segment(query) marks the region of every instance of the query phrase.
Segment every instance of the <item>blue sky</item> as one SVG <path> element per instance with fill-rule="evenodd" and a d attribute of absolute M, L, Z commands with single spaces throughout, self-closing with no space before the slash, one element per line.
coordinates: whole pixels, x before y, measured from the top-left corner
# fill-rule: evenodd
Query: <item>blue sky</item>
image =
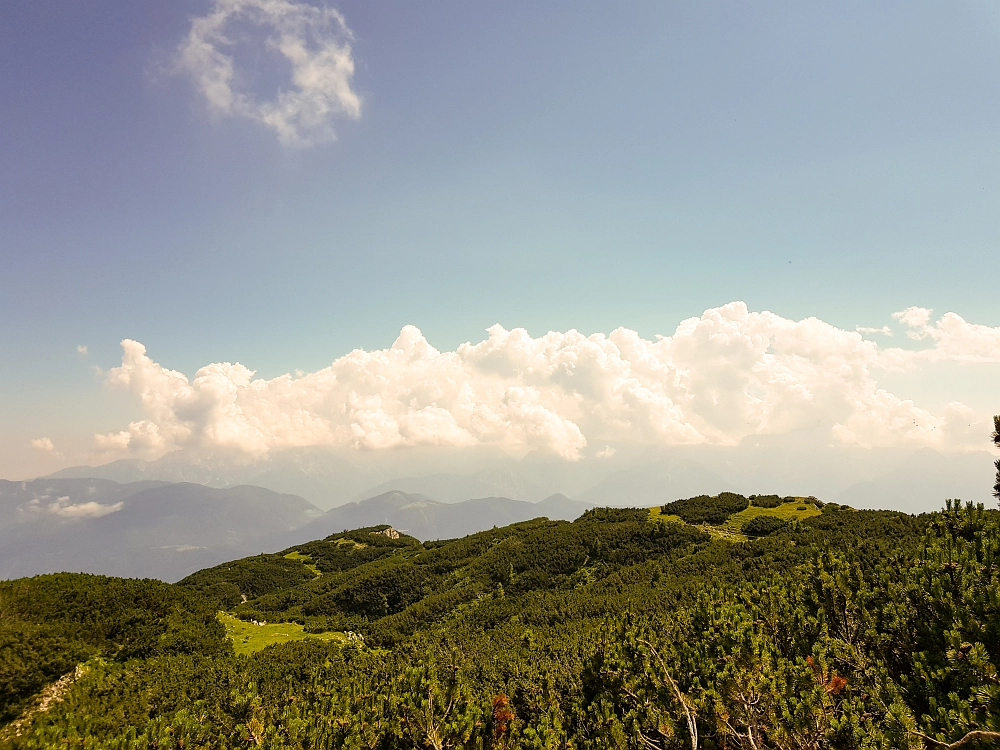
<path fill-rule="evenodd" d="M 124 337 L 143 342 L 157 361 L 190 375 L 208 362 L 241 361 L 265 377 L 319 369 L 353 348 L 387 348 L 405 324 L 416 325 L 439 350 L 482 339 L 488 326 L 591 333 L 626 326 L 646 337 L 672 333 L 680 320 L 734 300 L 796 320 L 812 315 L 843 329 L 890 324 L 892 313 L 916 304 L 987 326 L 1000 326 L 996 271 L 1000 190 L 1000 6 L 988 3 L 445 3 L 337 3 L 352 34 L 353 90 L 362 98 L 360 117 L 334 119 L 337 141 L 302 149 L 280 144 L 273 131 L 247 118 L 213 116 L 189 77 L 174 71 L 176 50 L 210 2 L 10 2 L 0 8 L 0 394 L 0 419 L 9 456 L 43 433 L 71 440 L 117 427 L 136 413 L 132 399 L 106 392 L 91 368 L 117 365 Z M 269 96 L 283 73 L 261 55 L 252 95 Z"/>

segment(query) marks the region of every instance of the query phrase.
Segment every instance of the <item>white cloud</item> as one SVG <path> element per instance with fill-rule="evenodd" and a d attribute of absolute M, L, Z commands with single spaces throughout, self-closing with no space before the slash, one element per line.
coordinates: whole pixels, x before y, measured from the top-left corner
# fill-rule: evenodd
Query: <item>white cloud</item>
<path fill-rule="evenodd" d="M 951 312 L 945 314 L 931 325 L 932 310 L 926 308 L 912 307 L 892 315 L 908 327 L 907 338 L 918 341 L 927 340 L 933 342 L 934 347 L 909 353 L 911 359 L 934 362 L 947 360 L 973 364 L 1000 363 L 1000 328 L 968 323 L 960 316 Z M 891 356 L 905 356 L 895 349 Z"/>
<path fill-rule="evenodd" d="M 354 69 L 350 30 L 340 12 L 290 0 L 216 0 L 208 14 L 193 19 L 190 31 L 178 49 L 176 63 L 179 70 L 190 75 L 212 111 L 220 115 L 244 117 L 261 123 L 275 132 L 285 146 L 304 147 L 335 140 L 333 124 L 339 117 L 356 118 L 360 116 L 361 100 L 351 86 Z M 262 101 L 253 93 L 234 51 L 242 30 L 250 27 L 257 33 L 255 58 L 263 51 L 277 52 L 290 69 L 290 75 L 274 99 Z"/>
<path fill-rule="evenodd" d="M 927 445 L 943 448 L 981 447 L 981 435 L 968 427 L 980 420 L 961 404 L 951 404 L 946 414 L 935 414 L 878 386 L 877 372 L 943 358 L 965 362 L 998 361 L 1000 329 L 969 325 L 952 313 L 930 326 L 930 315 L 906 311 L 896 316 L 918 329 L 931 347 L 920 351 L 883 350 L 857 332 L 839 329 L 815 318 L 793 321 L 769 312 L 750 312 L 743 302 L 735 302 L 681 322 L 672 335 L 645 339 L 628 329 L 586 336 L 574 330 L 533 338 L 523 329 L 490 328 L 486 340 L 443 353 L 432 347 L 417 328 L 406 326 L 390 349 L 352 351 L 318 372 L 263 380 L 241 364 L 217 363 L 204 367 L 191 379 L 152 360 L 139 342 L 124 340 L 122 365 L 107 372 L 108 384 L 131 390 L 146 416 L 122 431 L 98 437 L 99 446 L 109 454 L 154 457 L 172 449 L 223 450 L 256 457 L 275 449 L 311 446 L 379 449 L 434 445 L 459 447 L 491 444 L 513 453 L 536 450 L 576 460 L 590 441 L 597 445 L 617 443 L 734 445 L 748 435 L 821 429 L 835 442 L 864 446 Z"/>
<path fill-rule="evenodd" d="M 88 353 L 88 347 L 84 345 L 78 345 L 76 348 L 77 352 L 82 355 L 87 355 Z"/>
<path fill-rule="evenodd" d="M 47 437 L 36 438 L 31 440 L 31 447 L 37 450 L 47 452 L 54 452 L 55 447 L 51 439 Z"/>
<path fill-rule="evenodd" d="M 889 336 L 889 337 L 893 336 L 893 332 L 888 325 L 879 328 L 873 327 L 856 326 L 856 329 L 858 333 L 871 335 L 875 334 Z"/>
<path fill-rule="evenodd" d="M 123 506 L 122 502 L 115 503 L 110 505 L 105 505 L 92 501 L 81 503 L 71 504 L 68 497 L 62 497 L 48 507 L 48 512 L 59 517 L 72 519 L 95 518 L 101 517 L 119 511 Z"/>
<path fill-rule="evenodd" d="M 932 313 L 931 309 L 918 307 L 909 307 L 902 311 L 895 313 L 891 316 L 904 324 L 911 327 L 919 327 L 926 326 L 930 319 Z"/>
<path fill-rule="evenodd" d="M 34 498 L 21 506 L 21 510 L 34 514 L 47 514 L 67 519 L 75 519 L 98 518 L 121 510 L 123 506 L 122 502 L 106 505 L 91 501 L 79 503 L 72 503 L 70 496 L 62 496 L 52 500 L 49 494 Z M 43 501 L 51 501 L 43 505 Z"/>

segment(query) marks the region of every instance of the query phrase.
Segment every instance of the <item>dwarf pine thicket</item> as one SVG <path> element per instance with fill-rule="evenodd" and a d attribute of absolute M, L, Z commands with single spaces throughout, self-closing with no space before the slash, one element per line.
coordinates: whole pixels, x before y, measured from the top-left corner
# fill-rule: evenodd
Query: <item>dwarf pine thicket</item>
<path fill-rule="evenodd" d="M 196 573 L 177 585 L 62 574 L 0 584 L 0 731 L 0 746 L 12 748 L 743 748 L 985 748 L 1000 744 L 1000 512 L 949 501 L 940 513 L 915 516 L 885 511 L 861 511 L 830 504 L 795 517 L 803 499 L 729 495 L 676 502 L 656 511 L 617 509 L 592 510 L 573 523 L 536 520 L 453 540 L 426 543 L 380 534 L 384 527 L 354 530 L 276 554 L 242 559 Z M 215 611 L 224 609 L 247 622 L 296 623 L 295 633 L 350 632 L 341 640 L 300 639 L 237 656 Z M 38 711 L 37 691 L 82 663 L 60 700 Z M 742 524 L 746 542 L 734 542 L 713 530 L 747 508 L 763 509 Z"/>

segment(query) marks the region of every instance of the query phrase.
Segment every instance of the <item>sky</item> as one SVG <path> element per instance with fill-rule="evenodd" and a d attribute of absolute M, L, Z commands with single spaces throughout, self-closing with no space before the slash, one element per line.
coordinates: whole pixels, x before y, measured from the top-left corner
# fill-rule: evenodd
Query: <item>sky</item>
<path fill-rule="evenodd" d="M 316 3 L 288 0 L 78 3 L 9 1 L 0 13 L 0 478 L 26 478 L 65 466 L 189 447 L 260 453 L 302 443 L 378 448 L 490 441 L 514 453 L 539 448 L 575 461 L 616 440 L 732 443 L 748 436 L 824 424 L 833 440 L 969 449 L 1000 404 L 1000 309 L 996 292 L 1000 191 L 1000 6 L 987 2 L 775 3 Z"/>

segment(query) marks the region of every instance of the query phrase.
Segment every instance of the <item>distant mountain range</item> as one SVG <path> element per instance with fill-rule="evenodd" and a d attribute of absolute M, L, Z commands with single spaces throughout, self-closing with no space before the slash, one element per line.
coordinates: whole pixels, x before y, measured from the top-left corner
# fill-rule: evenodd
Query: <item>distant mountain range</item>
<path fill-rule="evenodd" d="M 45 478 L 26 482 L 0 481 L 0 578 L 14 578 L 58 571 L 88 572 L 127 577 L 150 577 L 173 582 L 194 571 L 232 558 L 273 551 L 348 529 L 387 523 L 421 540 L 456 537 L 541 516 L 572 521 L 590 506 L 556 495 L 534 504 L 502 497 L 489 497 L 448 504 L 423 496 L 392 491 L 324 513 L 300 497 L 247 485 L 224 489 L 210 488 L 198 484 L 146 481 L 123 484 L 104 479 Z"/>
<path fill-rule="evenodd" d="M 284 451 L 250 462 L 176 452 L 155 461 L 123 460 L 96 467 L 73 467 L 51 475 L 55 478 L 106 478 L 121 483 L 144 481 L 188 482 L 219 488 L 252 485 L 299 496 L 325 510 L 394 491 L 430 497 L 441 503 L 456 503 L 479 497 L 502 497 L 533 503 L 558 493 L 598 506 L 649 506 L 695 495 L 729 490 L 749 494 L 810 495 L 858 507 L 885 508 L 914 512 L 937 510 L 949 497 L 990 503 L 994 459 L 988 452 L 944 453 L 928 449 L 867 449 L 828 445 L 808 434 L 748 437 L 738 446 L 677 446 L 661 449 L 622 446 L 604 457 L 571 462 L 531 453 L 519 460 L 494 452 L 477 450 L 441 452 L 405 451 L 335 453 L 314 449 Z"/>
<path fill-rule="evenodd" d="M 994 458 L 988 452 L 944 453 L 925 448 L 921 450 L 844 448 L 820 442 L 804 435 L 755 436 L 734 447 L 684 446 L 661 449 L 622 446 L 605 450 L 604 457 L 570 462 L 531 453 L 519 460 L 488 450 L 436 452 L 432 450 L 332 453 L 320 450 L 284 451 L 254 462 L 176 452 L 155 461 L 124 460 L 98 467 L 76 467 L 30 482 L 0 482 L 0 578 L 60 570 L 157 577 L 169 581 L 228 559 L 279 549 L 348 529 L 387 523 L 419 539 L 452 538 L 533 518 L 573 519 L 592 506 L 650 507 L 681 498 L 729 490 L 748 494 L 811 495 L 860 508 L 889 508 L 913 513 L 940 509 L 947 497 L 989 503 Z"/>
<path fill-rule="evenodd" d="M 214 565 L 228 556 L 253 554 L 270 549 L 270 540 L 307 524 L 323 513 L 302 498 L 252 486 L 216 489 L 188 483 L 142 482 L 123 484 L 101 479 L 46 479 L 23 482 L 0 481 L 0 577 L 13 578 L 55 571 L 88 572 L 127 577 L 153 577 L 172 582 L 205 565 Z"/>

